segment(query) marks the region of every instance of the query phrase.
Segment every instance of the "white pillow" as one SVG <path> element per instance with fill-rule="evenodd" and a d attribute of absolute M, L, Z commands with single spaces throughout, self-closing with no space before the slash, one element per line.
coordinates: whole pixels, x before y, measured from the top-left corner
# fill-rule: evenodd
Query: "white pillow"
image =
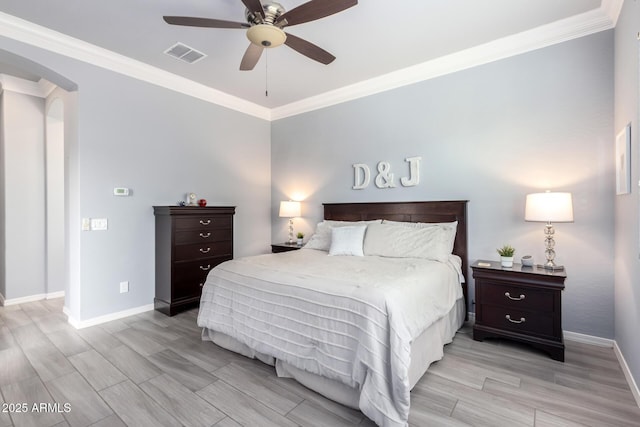
<path fill-rule="evenodd" d="M 364 244 L 364 255 L 404 258 L 423 258 L 446 262 L 452 252 L 456 228 L 450 224 L 439 224 L 428 226 L 408 226 L 396 224 L 382 223 L 384 224 L 373 224 L 369 226 Z"/>
<path fill-rule="evenodd" d="M 305 244 L 304 248 L 321 250 L 325 251 L 329 251 L 331 244 L 331 236 L 332 228 L 357 225 L 364 225 L 374 223 L 381 223 L 383 220 L 359 221 L 342 221 L 326 220 L 317 224 L 314 234 L 310 237 L 309 241 Z"/>
<path fill-rule="evenodd" d="M 331 231 L 331 244 L 329 254 L 333 256 L 338 255 L 363 256 L 363 245 L 365 233 L 368 225 L 358 225 L 354 226 L 346 226 L 334 227 Z"/>
<path fill-rule="evenodd" d="M 386 219 L 382 221 L 383 224 L 400 225 L 413 228 L 426 228 L 436 226 L 452 227 L 456 231 L 458 222 L 457 221 L 451 222 L 428 223 L 414 222 L 405 222 L 386 220 Z"/>

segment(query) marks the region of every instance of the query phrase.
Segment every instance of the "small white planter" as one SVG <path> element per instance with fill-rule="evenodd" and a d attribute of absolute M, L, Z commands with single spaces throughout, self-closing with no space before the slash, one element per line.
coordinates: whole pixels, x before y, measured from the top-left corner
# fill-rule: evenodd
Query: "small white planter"
<path fill-rule="evenodd" d="M 502 267 L 510 268 L 514 266 L 513 265 L 514 257 L 501 257 L 501 263 Z"/>
<path fill-rule="evenodd" d="M 303 238 L 298 238 L 297 240 L 297 244 L 298 246 L 302 246 L 303 244 Z"/>

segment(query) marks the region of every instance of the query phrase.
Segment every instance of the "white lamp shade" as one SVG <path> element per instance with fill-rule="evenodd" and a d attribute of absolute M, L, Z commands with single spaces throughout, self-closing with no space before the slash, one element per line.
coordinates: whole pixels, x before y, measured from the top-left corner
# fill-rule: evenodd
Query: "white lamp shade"
<path fill-rule="evenodd" d="M 279 211 L 279 217 L 288 217 L 286 218 L 301 217 L 301 206 L 300 202 L 294 201 L 281 201 Z"/>
<path fill-rule="evenodd" d="M 552 222 L 573 222 L 573 214 L 572 197 L 571 193 L 563 192 L 545 192 L 543 193 L 534 193 L 526 195 L 525 216 L 525 221 Z"/>

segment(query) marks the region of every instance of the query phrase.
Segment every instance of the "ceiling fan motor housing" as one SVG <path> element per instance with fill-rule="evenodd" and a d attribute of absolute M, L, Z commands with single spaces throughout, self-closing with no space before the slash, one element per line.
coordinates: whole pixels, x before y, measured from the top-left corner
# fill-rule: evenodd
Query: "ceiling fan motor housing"
<path fill-rule="evenodd" d="M 282 29 L 274 25 L 275 22 L 285 11 L 284 7 L 278 3 L 272 2 L 263 4 L 264 19 L 259 14 L 255 14 L 247 8 L 245 14 L 247 20 L 251 25 L 246 34 L 248 39 L 255 45 L 267 48 L 273 48 L 284 44 L 286 40 L 286 34 Z"/>
<path fill-rule="evenodd" d="M 246 9 L 245 14 L 246 19 L 248 23 L 252 25 L 263 24 L 268 24 L 273 25 L 275 22 L 285 11 L 284 7 L 280 4 L 275 2 L 266 2 L 262 4 L 263 10 L 265 16 L 263 21 L 262 16 L 255 14 L 248 9 Z"/>

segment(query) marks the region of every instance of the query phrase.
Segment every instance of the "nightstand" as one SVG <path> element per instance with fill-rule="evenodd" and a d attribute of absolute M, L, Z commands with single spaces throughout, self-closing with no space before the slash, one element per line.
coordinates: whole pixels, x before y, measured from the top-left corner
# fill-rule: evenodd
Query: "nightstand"
<path fill-rule="evenodd" d="M 295 242 L 291 244 L 285 242 L 283 243 L 273 244 L 271 245 L 272 249 L 272 253 L 278 253 L 292 251 L 300 249 L 304 246 L 300 245 L 299 245 Z"/>
<path fill-rule="evenodd" d="M 512 268 L 502 268 L 500 262 L 490 261 L 477 261 L 471 266 L 475 283 L 475 304 L 476 317 L 473 332 L 474 340 L 482 341 L 486 338 L 493 337 L 506 338 L 529 344 L 546 352 L 555 360 L 564 361 L 564 344 L 563 340 L 561 299 L 566 275 L 564 271 L 551 271 L 536 267 L 527 267 L 515 263 Z"/>

